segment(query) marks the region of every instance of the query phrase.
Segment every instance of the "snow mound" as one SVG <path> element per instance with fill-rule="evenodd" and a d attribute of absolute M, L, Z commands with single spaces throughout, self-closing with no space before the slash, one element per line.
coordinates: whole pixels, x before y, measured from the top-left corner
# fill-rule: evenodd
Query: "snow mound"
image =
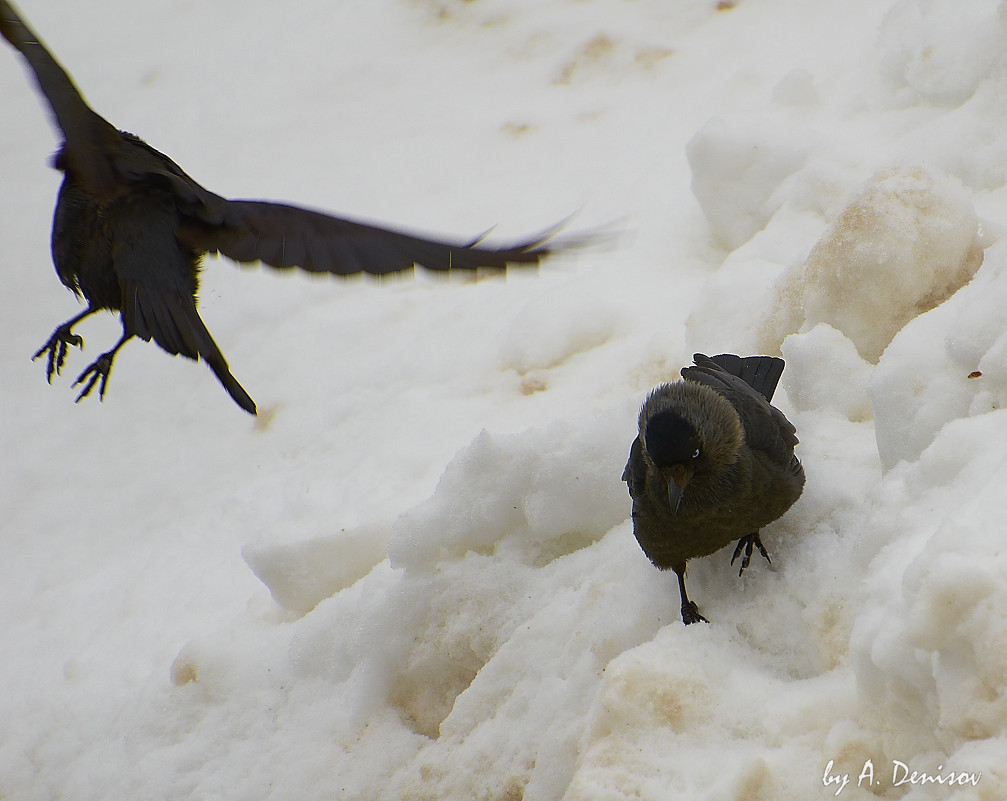
<path fill-rule="evenodd" d="M 393 566 L 409 569 L 428 569 L 444 559 L 471 553 L 511 552 L 522 562 L 539 565 L 593 542 L 628 516 L 628 494 L 620 477 L 633 435 L 622 416 L 610 412 L 589 424 L 557 421 L 545 428 L 499 438 L 483 431 L 449 463 L 432 497 L 401 516 L 395 523 L 387 551 Z"/>
<path fill-rule="evenodd" d="M 1007 478 L 1007 465 L 1001 456 L 1007 447 L 1007 411 L 995 411 L 982 416 L 955 420 L 945 426 L 917 462 L 897 465 L 871 495 L 874 507 L 863 520 L 863 554 L 871 556 L 865 572 L 866 605 L 851 636 L 851 653 L 860 691 L 858 715 L 878 736 L 877 758 L 901 759 L 914 755 L 961 770 L 981 770 L 983 795 L 1000 798 L 1007 790 L 1007 776 L 990 755 L 1007 747 L 1007 708 L 1003 654 L 1007 648 L 1007 562 L 1002 549 L 1002 524 L 1007 508 L 1002 488 Z"/>
<path fill-rule="evenodd" d="M 1007 21 L 999 4 L 993 0 L 983 0 L 956 7 L 928 3 L 923 0 L 910 0 L 896 4 L 887 14 L 879 32 L 880 76 L 902 105 L 923 101 L 951 106 L 959 105 L 974 95 L 982 82 L 1003 70 L 1002 43 L 1007 32 Z"/>
<path fill-rule="evenodd" d="M 783 342 L 782 352 L 788 364 L 782 379 L 789 400 L 796 409 L 803 411 L 832 410 L 841 414 L 850 421 L 857 422 L 871 419 L 872 412 L 867 389 L 872 369 L 859 355 L 853 344 L 843 333 L 822 322 L 806 333 L 792 335 Z"/>
<path fill-rule="evenodd" d="M 605 299 L 584 288 L 565 284 L 547 292 L 516 315 L 500 336 L 501 342 L 498 360 L 501 369 L 514 369 L 520 376 L 537 375 L 570 359 L 604 344 L 616 329 L 617 318 L 612 308 Z"/>
<path fill-rule="evenodd" d="M 970 280 L 982 262 L 982 245 L 978 220 L 967 193 L 954 181 L 919 168 L 894 168 L 878 173 L 838 217 L 810 253 L 802 275 L 805 329 L 824 321 L 848 335 L 864 358 L 875 363 L 896 332 L 914 317 L 940 304 Z"/>
<path fill-rule="evenodd" d="M 915 461 L 947 423 L 958 418 L 986 413 L 1007 405 L 1007 378 L 1003 366 L 1007 358 L 1007 337 L 1003 325 L 1003 310 L 1007 295 L 1007 242 L 1000 241 L 987 251 L 985 263 L 970 284 L 941 306 L 914 320 L 897 335 L 882 357 L 871 379 L 869 389 L 874 411 L 878 449 L 885 469 L 890 469 L 901 460 Z"/>
<path fill-rule="evenodd" d="M 790 335 L 825 323 L 843 333 L 865 360 L 875 364 L 890 340 L 908 321 L 943 302 L 971 279 L 983 261 L 983 250 L 993 238 L 980 224 L 969 196 L 957 180 L 917 167 L 880 170 L 841 210 L 823 234 L 820 228 L 823 208 L 802 197 L 808 186 L 822 176 L 811 164 L 786 180 L 783 191 L 790 197 L 788 204 L 775 210 L 762 228 L 731 253 L 717 272 L 710 277 L 688 322 L 690 342 L 697 348 L 711 348 L 710 341 L 722 348 L 779 355 L 782 342 Z M 764 196 L 771 197 L 771 186 L 763 184 Z"/>
<path fill-rule="evenodd" d="M 776 121 L 764 121 L 747 115 L 743 118 L 715 117 L 706 123 L 687 144 L 686 153 L 692 173 L 692 191 L 702 208 L 714 239 L 728 250 L 734 250 L 763 228 L 787 196 L 773 194 L 784 180 L 803 166 L 813 145 L 804 131 Z"/>
<path fill-rule="evenodd" d="M 334 536 L 317 538 L 299 543 L 271 546 L 247 546 L 242 549 L 242 555 L 255 575 L 267 586 L 273 598 L 280 606 L 297 614 L 306 614 L 320 602 L 361 578 L 386 557 L 386 546 L 392 528 L 387 524 L 375 524 L 340 533 Z"/>

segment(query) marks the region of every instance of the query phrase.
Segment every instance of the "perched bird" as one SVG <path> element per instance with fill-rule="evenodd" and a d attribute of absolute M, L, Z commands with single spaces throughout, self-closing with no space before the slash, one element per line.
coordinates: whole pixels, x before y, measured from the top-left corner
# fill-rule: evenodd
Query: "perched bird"
<path fill-rule="evenodd" d="M 169 158 L 133 135 L 117 129 L 89 107 L 67 74 L 6 0 L 0 0 L 0 33 L 24 55 L 50 105 L 64 140 L 52 162 L 64 175 L 55 210 L 51 243 L 53 260 L 61 282 L 88 303 L 84 311 L 58 327 L 33 358 L 47 355 L 47 380 L 62 369 L 69 346 L 83 347 L 83 339 L 71 329 L 84 318 L 103 309 L 119 312 L 124 333 L 115 346 L 86 368 L 74 384 L 84 384 L 77 401 L 88 395 L 97 381 L 102 399 L 116 353 L 132 336 L 154 341 L 168 353 L 205 360 L 237 405 L 255 415 L 255 403 L 232 375 L 224 357 L 197 312 L 196 299 L 200 261 L 206 252 L 220 253 L 238 262 L 261 261 L 271 266 L 345 275 L 362 272 L 382 274 L 412 269 L 416 264 L 434 270 L 471 270 L 482 267 L 505 268 L 510 264 L 534 265 L 560 247 L 543 236 L 500 248 L 479 245 L 480 238 L 465 245 L 433 240 L 279 203 L 226 199 L 200 186 Z"/>
<path fill-rule="evenodd" d="M 798 442 L 795 427 L 770 402 L 784 368 L 783 359 L 764 356 L 742 357 L 726 354 L 711 357 L 695 353 L 695 365 L 681 369 L 682 381 L 661 385 L 650 393 L 639 412 L 639 436 L 634 440 L 623 476 L 633 501 L 632 514 L 635 535 L 642 549 L 657 568 L 674 570 L 678 577 L 684 624 L 706 621 L 685 590 L 686 563 L 691 558 L 706 556 L 737 540 L 731 564 L 744 552 L 739 575 L 748 567 L 754 547 L 769 561 L 758 531 L 784 514 L 801 495 L 805 480 L 804 469 L 793 451 Z"/>

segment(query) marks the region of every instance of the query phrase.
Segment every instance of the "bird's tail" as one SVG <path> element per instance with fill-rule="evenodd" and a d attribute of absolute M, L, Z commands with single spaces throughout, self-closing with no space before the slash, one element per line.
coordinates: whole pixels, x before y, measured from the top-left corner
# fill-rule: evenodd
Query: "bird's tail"
<path fill-rule="evenodd" d="M 207 332 L 207 337 L 215 351 L 215 355 L 209 356 L 201 354 L 222 385 L 238 405 L 252 416 L 257 414 L 256 404 L 231 373 L 223 356 Z"/>
<path fill-rule="evenodd" d="M 204 360 L 236 403 L 248 413 L 256 415 L 256 406 L 254 401 L 232 375 L 225 358 L 201 319 L 191 298 L 182 295 L 150 297 L 143 289 L 133 287 L 126 294 L 126 302 L 123 309 L 123 319 L 129 333 L 147 341 L 153 340 L 167 352 L 196 360 Z"/>
<path fill-rule="evenodd" d="M 189 331 L 199 358 L 203 359 L 232 398 L 242 409 L 254 416 L 257 412 L 255 402 L 233 376 L 224 356 L 192 304 L 180 304 L 184 315 L 185 330 Z M 158 340 L 158 344 L 164 345 Z"/>
<path fill-rule="evenodd" d="M 740 357 L 733 354 L 721 354 L 710 357 L 700 354 L 694 354 L 694 361 L 697 366 L 709 366 L 711 362 L 732 375 L 740 378 L 765 397 L 767 401 L 771 401 L 783 372 L 785 364 L 784 360 L 776 357 L 763 356 Z"/>

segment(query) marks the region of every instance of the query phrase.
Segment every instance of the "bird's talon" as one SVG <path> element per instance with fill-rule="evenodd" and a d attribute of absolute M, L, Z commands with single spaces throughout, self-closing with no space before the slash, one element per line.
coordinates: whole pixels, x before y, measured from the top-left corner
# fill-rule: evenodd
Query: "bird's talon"
<path fill-rule="evenodd" d="M 47 383 L 52 384 L 52 374 L 60 375 L 66 359 L 68 346 L 72 345 L 82 350 L 84 342 L 81 336 L 72 333 L 69 327 L 61 327 L 56 330 L 45 344 L 33 355 L 32 360 L 36 360 L 45 354 L 47 355 L 46 371 Z"/>
<path fill-rule="evenodd" d="M 107 382 L 111 369 L 112 361 L 108 354 L 104 354 L 83 371 L 74 382 L 73 386 L 81 385 L 87 378 L 87 382 L 75 401 L 77 403 L 90 394 L 95 385 L 100 379 L 99 390 L 99 400 L 103 401 Z"/>
<path fill-rule="evenodd" d="M 52 371 L 52 363 L 55 356 L 55 372 L 59 375 L 65 362 L 67 349 L 67 345 L 65 341 L 61 340 L 57 349 L 50 350 L 49 359 L 49 370 Z"/>
<path fill-rule="evenodd" d="M 75 400 L 75 403 L 79 403 L 84 397 L 88 396 L 100 376 L 96 372 L 90 379 L 87 384 L 79 394 Z M 104 377 L 102 377 L 102 382 L 99 391 L 99 399 L 103 401 L 103 398 L 105 383 Z M 73 385 L 75 386 L 81 381 L 79 380 Z"/>
<path fill-rule="evenodd" d="M 683 604 L 681 608 L 681 612 L 684 625 L 689 625 L 700 621 L 710 623 L 707 619 L 699 613 L 697 605 L 693 600 Z"/>
<path fill-rule="evenodd" d="M 757 547 L 759 551 L 771 565 L 772 563 L 770 557 L 762 542 L 758 532 L 755 532 L 739 539 L 738 543 L 731 560 L 731 566 L 739 556 L 744 552 L 739 572 L 739 578 L 749 565 L 754 548 Z"/>

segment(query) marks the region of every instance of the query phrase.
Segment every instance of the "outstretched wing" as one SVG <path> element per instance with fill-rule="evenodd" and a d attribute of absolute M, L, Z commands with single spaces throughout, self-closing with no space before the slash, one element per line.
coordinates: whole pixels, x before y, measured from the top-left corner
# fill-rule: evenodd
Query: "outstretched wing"
<path fill-rule="evenodd" d="M 785 454 L 791 454 L 798 441 L 795 428 L 780 411 L 770 404 L 765 394 L 731 370 L 738 367 L 738 372 L 745 372 L 744 362 L 748 362 L 747 372 L 758 377 L 753 379 L 763 388 L 768 387 L 768 397 L 772 396 L 784 365 L 783 360 L 772 357 L 749 357 L 745 360 L 725 353 L 712 359 L 702 354 L 694 354 L 695 366 L 683 368 L 682 375 L 685 379 L 711 387 L 728 400 L 735 407 L 743 426 L 747 442 L 750 447 L 767 452 L 782 463 Z M 755 360 L 770 359 L 779 364 L 759 365 Z M 714 359 L 726 361 L 726 367 Z"/>
<path fill-rule="evenodd" d="M 284 204 L 263 201 L 227 200 L 226 223 L 210 225 L 205 219 L 194 217 L 185 220 L 178 230 L 179 239 L 197 251 L 218 252 L 238 262 L 261 261 L 275 268 L 297 267 L 312 272 L 328 272 L 339 275 L 359 273 L 384 274 L 412 269 L 416 264 L 432 270 L 471 269 L 483 267 L 504 268 L 511 264 L 535 265 L 558 246 L 546 242 L 547 236 L 497 248 L 481 245 L 476 242 L 454 243 L 428 238 Z"/>
<path fill-rule="evenodd" d="M 70 77 L 7 0 L 0 0 L 0 33 L 26 58 L 63 134 L 64 142 L 55 160 L 56 167 L 70 174 L 89 194 L 105 198 L 125 184 L 149 184 L 165 188 L 173 193 L 182 207 L 212 224 L 228 224 L 226 200 L 206 190 L 187 175 L 169 158 L 131 134 L 122 133 L 89 107 Z"/>
<path fill-rule="evenodd" d="M 169 158 L 135 137 L 117 130 L 88 106 L 72 80 L 6 0 L 0 0 L 0 33 L 24 55 L 52 109 L 65 140 L 55 166 L 69 173 L 91 194 L 102 198 L 126 185 L 156 187 L 173 193 L 183 217 L 176 234 L 183 245 L 199 252 L 218 252 L 239 262 L 261 261 L 276 268 L 299 267 L 308 271 L 346 275 L 361 272 L 380 274 L 409 270 L 417 264 L 432 270 L 502 268 L 514 264 L 537 265 L 543 257 L 562 247 L 542 236 L 502 247 L 492 247 L 473 242 L 449 242 L 341 218 L 285 204 L 247 200 L 229 201 L 203 188 Z M 569 242 L 562 248 L 584 244 Z"/>
<path fill-rule="evenodd" d="M 152 339 L 167 352 L 206 362 L 236 403 L 251 414 L 257 413 L 254 401 L 233 377 L 223 355 L 199 316 L 195 305 L 193 256 L 180 246 L 174 235 L 175 215 L 170 199 L 162 195 L 153 194 L 137 198 L 118 212 L 113 219 L 113 266 L 123 290 L 122 316 L 124 331 L 148 341 Z"/>
<path fill-rule="evenodd" d="M 114 167 L 108 155 L 113 152 L 119 137 L 118 131 L 89 107 L 67 74 L 30 28 L 26 26 L 14 8 L 5 0 L 0 0 L 0 33 L 24 56 L 34 73 L 39 87 L 49 102 L 57 124 L 63 134 L 65 142 L 60 158 L 68 171 L 72 171 L 85 186 L 97 194 L 103 194 L 114 186 Z"/>

